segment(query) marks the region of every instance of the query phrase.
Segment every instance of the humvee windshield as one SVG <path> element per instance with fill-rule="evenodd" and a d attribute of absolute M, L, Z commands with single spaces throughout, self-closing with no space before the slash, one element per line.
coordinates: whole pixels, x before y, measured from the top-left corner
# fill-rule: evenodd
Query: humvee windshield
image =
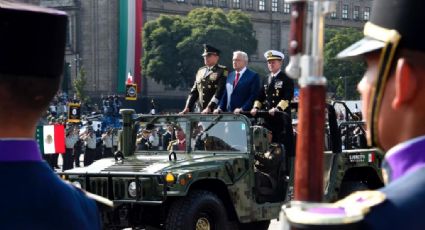
<path fill-rule="evenodd" d="M 244 120 L 238 120 L 231 116 L 217 116 L 216 119 L 205 119 L 206 117 L 200 116 L 196 118 L 185 119 L 185 117 L 161 117 L 141 119 L 136 128 L 136 149 L 138 153 L 149 152 L 158 152 L 162 151 L 167 152 L 171 150 L 177 152 L 182 152 L 203 153 L 212 152 L 217 153 L 221 152 L 225 153 L 238 152 L 247 152 L 248 148 L 247 131 L 248 128 Z"/>

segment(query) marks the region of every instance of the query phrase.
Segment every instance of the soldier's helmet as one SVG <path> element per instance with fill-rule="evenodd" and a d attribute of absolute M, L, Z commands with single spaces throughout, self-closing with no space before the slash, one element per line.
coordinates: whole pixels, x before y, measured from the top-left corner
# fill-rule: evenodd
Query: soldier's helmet
<path fill-rule="evenodd" d="M 370 132 L 368 136 L 368 145 L 379 146 L 378 135 L 378 119 L 380 112 L 380 103 L 384 94 L 385 85 L 397 59 L 398 54 L 401 49 L 413 50 L 421 52 L 425 52 L 425 14 L 422 12 L 425 8 L 425 1 L 421 0 L 374 0 L 370 21 L 365 24 L 364 31 L 364 38 L 344 50 L 338 54 L 337 58 L 350 58 L 361 57 L 366 54 L 373 52 L 380 52 L 380 58 L 377 68 L 373 89 L 375 89 L 370 96 L 370 100 L 368 103 L 369 110 L 367 116 L 367 125 Z"/>
<path fill-rule="evenodd" d="M 253 142 L 256 152 L 259 152 L 264 153 L 268 151 L 270 143 L 268 136 L 268 135 L 270 132 L 268 129 L 262 126 L 252 126 L 253 134 L 253 138 L 254 142 Z"/>

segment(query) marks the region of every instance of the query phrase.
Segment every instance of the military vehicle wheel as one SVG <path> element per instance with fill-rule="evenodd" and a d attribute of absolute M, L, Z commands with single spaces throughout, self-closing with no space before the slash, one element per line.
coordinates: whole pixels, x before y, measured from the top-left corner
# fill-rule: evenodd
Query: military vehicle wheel
<path fill-rule="evenodd" d="M 166 221 L 166 230 L 173 230 L 194 229 L 199 230 L 214 230 L 226 228 L 227 224 L 227 219 L 226 210 L 222 202 L 213 192 L 199 190 L 191 192 L 187 197 L 182 198 L 171 205 Z"/>
<path fill-rule="evenodd" d="M 352 193 L 356 191 L 360 191 L 367 190 L 369 189 L 368 185 L 360 181 L 346 181 L 341 184 L 341 188 L 338 194 L 338 199 L 341 199 Z"/>

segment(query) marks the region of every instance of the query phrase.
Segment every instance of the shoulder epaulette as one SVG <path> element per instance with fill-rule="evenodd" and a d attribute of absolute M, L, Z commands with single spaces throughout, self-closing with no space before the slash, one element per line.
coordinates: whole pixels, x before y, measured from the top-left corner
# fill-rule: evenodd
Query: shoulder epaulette
<path fill-rule="evenodd" d="M 227 67 L 223 65 L 219 64 L 218 65 L 219 68 L 227 69 Z"/>

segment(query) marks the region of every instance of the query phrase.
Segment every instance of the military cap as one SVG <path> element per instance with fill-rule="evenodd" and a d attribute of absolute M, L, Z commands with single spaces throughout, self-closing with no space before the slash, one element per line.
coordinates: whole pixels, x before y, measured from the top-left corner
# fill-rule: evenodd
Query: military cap
<path fill-rule="evenodd" d="M 203 54 L 202 55 L 202 56 L 206 56 L 210 54 L 220 55 L 220 50 L 214 47 L 207 44 L 203 44 L 204 50 Z"/>
<path fill-rule="evenodd" d="M 425 15 L 423 12 L 425 9 L 425 1 L 421 0 L 394 0 L 390 1 L 386 0 L 374 0 L 372 10 L 370 21 L 365 24 L 364 31 L 365 37 L 344 50 L 338 54 L 337 58 L 347 58 L 354 57 L 365 54 L 372 51 L 384 48 L 388 43 L 392 43 L 393 46 L 423 51 L 425 52 L 425 24 L 423 23 L 425 20 Z"/>
<path fill-rule="evenodd" d="M 62 73 L 63 69 L 67 22 L 67 16 L 65 12 L 35 6 L 3 1 L 0 1 L 0 73 L 25 76 L 38 77 L 59 77 Z"/>
<path fill-rule="evenodd" d="M 390 1 L 384 0 L 374 0 L 371 17 L 370 21 L 365 24 L 364 31 L 364 38 L 349 47 L 338 54 L 337 58 L 347 58 L 360 57 L 367 53 L 374 51 L 380 51 L 380 59 L 376 74 L 376 80 L 373 87 L 375 90 L 371 92 L 369 106 L 367 124 L 370 134 L 368 137 L 368 144 L 380 147 L 379 138 L 378 120 L 380 112 L 380 106 L 385 90 L 385 85 L 390 74 L 391 67 L 395 65 L 396 56 L 399 48 L 405 48 L 425 52 L 425 45 L 424 41 L 425 37 L 425 14 L 422 12 L 425 8 L 425 1 L 421 0 L 394 0 Z"/>
<path fill-rule="evenodd" d="M 264 57 L 265 57 L 267 61 L 270 60 L 283 60 L 284 58 L 284 54 L 281 52 L 274 50 L 269 50 L 264 53 Z"/>
<path fill-rule="evenodd" d="M 155 127 L 155 125 L 151 123 L 148 123 L 144 129 L 143 128 L 143 132 L 152 132 L 152 131 Z"/>

